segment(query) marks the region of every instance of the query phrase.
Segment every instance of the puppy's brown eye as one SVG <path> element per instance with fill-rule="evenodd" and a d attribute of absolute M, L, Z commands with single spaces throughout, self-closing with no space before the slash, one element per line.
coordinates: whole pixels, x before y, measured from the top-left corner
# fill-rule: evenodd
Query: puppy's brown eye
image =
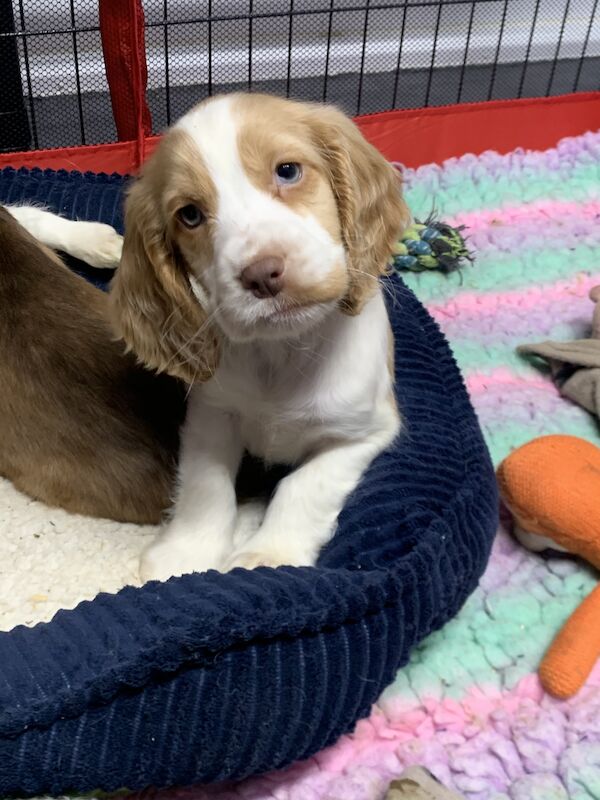
<path fill-rule="evenodd" d="M 278 165 L 275 170 L 276 181 L 282 185 L 289 185 L 297 183 L 302 178 L 302 170 L 301 165 L 295 162 L 285 162 Z"/>
<path fill-rule="evenodd" d="M 200 226 L 205 220 L 204 215 L 199 207 L 194 204 L 189 204 L 184 206 L 177 211 L 177 215 L 179 219 L 186 227 L 191 229 Z"/>

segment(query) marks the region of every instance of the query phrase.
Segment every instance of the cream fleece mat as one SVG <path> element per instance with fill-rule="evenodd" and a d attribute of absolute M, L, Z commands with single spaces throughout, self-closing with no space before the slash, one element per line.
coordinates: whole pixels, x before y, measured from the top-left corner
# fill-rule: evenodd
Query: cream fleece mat
<path fill-rule="evenodd" d="M 137 570 L 140 554 L 158 532 L 158 527 L 127 524 L 70 514 L 35 501 L 16 490 L 9 481 L 0 478 L 0 630 L 7 631 L 20 624 L 30 625 L 51 620 L 59 609 L 71 609 L 83 600 L 91 599 L 101 592 L 115 592 L 127 585 L 140 585 Z M 237 545 L 256 530 L 264 513 L 264 505 L 252 501 L 241 508 L 234 538 Z M 94 800 L 93 795 L 86 795 L 84 800 Z M 77 796 L 71 795 L 68 800 L 77 800 Z"/>
<path fill-rule="evenodd" d="M 126 585 L 140 585 L 137 569 L 141 553 L 158 533 L 159 526 L 140 526 L 71 514 L 32 500 L 15 489 L 9 481 L 0 478 L 0 630 L 9 630 L 19 624 L 32 625 L 50 620 L 59 609 L 71 609 L 83 600 L 91 599 L 101 592 L 114 593 Z M 265 504 L 257 500 L 239 505 L 233 545 L 238 546 L 258 529 L 265 511 Z"/>
<path fill-rule="evenodd" d="M 154 527 L 126 524 L 74 515 L 32 500 L 19 492 L 6 480 L 0 478 L 0 630 L 9 630 L 19 624 L 33 625 L 41 621 L 49 621 L 60 608 L 72 608 L 85 599 L 91 599 L 100 592 L 115 592 L 127 584 L 138 585 L 137 564 L 141 552 L 158 530 Z"/>

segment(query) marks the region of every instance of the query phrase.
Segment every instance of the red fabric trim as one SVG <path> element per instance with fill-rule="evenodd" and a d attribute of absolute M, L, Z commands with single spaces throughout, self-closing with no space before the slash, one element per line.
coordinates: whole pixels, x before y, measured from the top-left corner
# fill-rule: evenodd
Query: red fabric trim
<path fill-rule="evenodd" d="M 123 174 L 132 172 L 138 162 L 138 147 L 135 141 L 113 143 L 23 152 L 0 154 L 0 168 L 7 166 L 61 170 L 69 170 L 113 173 L 114 172 Z"/>
<path fill-rule="evenodd" d="M 150 135 L 152 128 L 151 116 L 146 100 L 147 70 L 145 54 L 144 15 L 141 0 L 99 0 L 99 16 L 102 45 L 114 119 L 116 124 L 118 137 L 121 141 L 137 140 L 142 155 L 144 137 Z"/>
<path fill-rule="evenodd" d="M 400 110 L 365 116 L 356 120 L 364 135 L 389 159 L 413 167 L 432 162 L 441 163 L 447 159 L 469 153 L 478 154 L 486 150 L 506 153 L 518 148 L 543 150 L 553 146 L 562 138 L 600 128 L 600 91 L 545 98 L 493 101 L 485 103 L 464 104 L 413 110 Z"/>
<path fill-rule="evenodd" d="M 425 163 L 437 162 L 469 152 L 478 154 L 490 148 L 504 154 L 518 147 L 529 149 L 545 149 L 554 145 L 562 138 L 600 129 L 600 92 L 525 100 L 494 101 L 489 103 L 457 105 L 424 109 L 393 111 L 361 117 L 356 120 L 364 135 L 391 160 L 400 161 L 407 166 L 418 166 Z M 0 166 L 21 166 L 101 172 L 133 172 L 140 163 L 142 152 L 136 141 L 109 144 L 16 153 L 0 154 Z M 144 156 L 149 155 L 157 144 L 159 137 L 144 138 Z"/>

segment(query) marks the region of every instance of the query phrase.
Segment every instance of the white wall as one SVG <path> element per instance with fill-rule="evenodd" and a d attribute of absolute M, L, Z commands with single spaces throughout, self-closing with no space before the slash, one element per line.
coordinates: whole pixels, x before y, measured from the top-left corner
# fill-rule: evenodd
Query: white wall
<path fill-rule="evenodd" d="M 508 0 L 504 35 L 498 43 L 505 0 L 480 0 L 475 8 L 468 58 L 469 64 L 493 62 L 498 48 L 500 62 L 522 61 L 525 57 L 534 15 L 535 0 Z M 49 95 L 76 91 L 72 37 L 68 34 L 31 37 L 28 44 L 33 95 Z M 295 9 L 315 9 L 323 13 L 295 17 L 293 24 L 292 77 L 322 75 L 325 67 L 329 0 L 294 0 Z M 208 24 L 190 22 L 169 27 L 170 81 L 173 85 L 207 82 L 208 76 Z M 248 81 L 249 21 L 231 21 L 212 23 L 213 79 L 214 83 Z M 403 12 L 393 0 L 371 0 L 371 5 L 393 7 L 370 11 L 365 69 L 372 72 L 395 70 Z M 285 78 L 287 73 L 289 18 L 253 21 L 252 79 Z M 410 0 L 405 19 L 401 66 L 406 69 L 430 66 L 438 7 L 422 6 L 423 0 Z M 333 15 L 329 68 L 330 74 L 360 70 L 365 13 L 341 11 Z M 452 66 L 463 62 L 471 3 L 441 8 L 435 66 Z M 530 50 L 529 60 L 553 59 L 567 0 L 541 0 Z M 82 91 L 107 90 L 99 32 L 78 34 L 78 46 Z M 594 0 L 570 0 L 559 58 L 579 57 L 588 28 Z M 68 0 L 28 0 L 24 3 L 27 29 L 37 31 L 70 27 L 70 5 Z M 149 87 L 156 88 L 165 84 L 164 33 L 162 27 L 149 27 L 146 34 Z M 208 0 L 168 0 L 169 18 L 191 20 L 207 16 Z M 97 0 L 76 0 L 76 25 L 94 27 L 98 25 Z M 247 13 L 250 0 L 212 0 L 213 16 Z M 286 12 L 289 0 L 253 0 L 254 13 Z M 163 19 L 163 0 L 144 0 L 146 19 L 151 26 Z M 587 55 L 600 55 L 600 14 L 593 22 Z M 334 0 L 334 7 L 359 5 L 358 0 Z M 19 26 L 18 1 L 13 0 L 16 20 Z"/>

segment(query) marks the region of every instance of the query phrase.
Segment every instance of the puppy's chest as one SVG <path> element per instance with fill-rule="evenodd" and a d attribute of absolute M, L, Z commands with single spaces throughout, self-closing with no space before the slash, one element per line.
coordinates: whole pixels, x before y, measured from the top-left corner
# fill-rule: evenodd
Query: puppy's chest
<path fill-rule="evenodd" d="M 275 370 L 254 364 L 236 369 L 219 370 L 215 380 L 205 386 L 207 402 L 234 415 L 239 425 L 244 446 L 250 453 L 271 463 L 295 463 L 301 460 L 324 440 L 342 437 L 355 428 L 363 426 L 335 395 L 313 375 L 294 368 Z"/>

